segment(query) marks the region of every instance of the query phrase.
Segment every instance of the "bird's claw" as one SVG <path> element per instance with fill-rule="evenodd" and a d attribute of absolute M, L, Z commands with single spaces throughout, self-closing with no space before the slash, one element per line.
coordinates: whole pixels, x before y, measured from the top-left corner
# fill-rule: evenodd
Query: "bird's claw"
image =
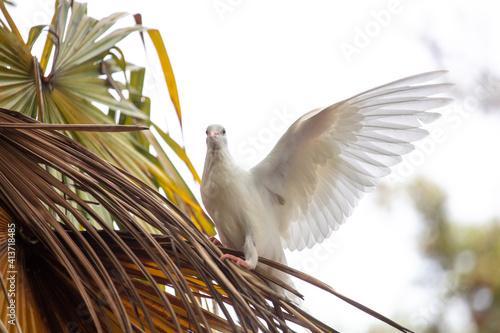
<path fill-rule="evenodd" d="M 223 246 L 223 244 L 216 238 L 214 237 L 216 236 L 213 236 L 209 237 L 209 239 L 214 245 L 219 246 Z"/>
<path fill-rule="evenodd" d="M 245 269 L 250 270 L 250 268 L 246 261 L 240 258 L 233 255 L 228 254 L 224 254 L 220 259 L 221 261 L 230 260 L 237 264 L 239 266 Z"/>

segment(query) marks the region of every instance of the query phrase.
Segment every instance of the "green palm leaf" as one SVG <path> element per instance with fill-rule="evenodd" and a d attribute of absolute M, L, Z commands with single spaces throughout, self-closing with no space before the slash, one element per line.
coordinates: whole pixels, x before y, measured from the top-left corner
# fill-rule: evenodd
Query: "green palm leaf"
<path fill-rule="evenodd" d="M 126 62 L 121 51 L 115 45 L 133 32 L 142 32 L 147 30 L 140 25 L 117 29 L 112 29 L 116 22 L 128 14 L 116 13 L 100 20 L 88 17 L 86 4 L 60 0 L 51 25 L 33 27 L 26 42 L 22 40 L 14 23 L 1 1 L 0 7 L 8 23 L 0 22 L 0 106 L 21 112 L 42 122 L 57 124 L 142 124 L 158 127 L 150 121 L 150 100 L 142 94 L 144 69 Z M 163 149 L 169 145 L 187 166 L 196 182 L 199 177 L 182 147 L 165 133 L 157 138 L 149 133 L 116 133 L 112 136 L 91 132 L 66 132 L 65 134 L 79 142 L 102 157 L 127 170 L 147 184 L 163 191 L 169 200 L 175 203 L 209 235 L 214 234 L 213 224 L 205 214 L 187 185 Z M 158 31 L 152 30 L 150 34 L 159 56 L 179 121 L 181 117 L 180 108 L 175 81 L 167 54 Z M 49 31 L 45 45 L 39 61 L 30 51 L 44 29 Z M 111 216 L 107 222 L 111 225 Z M 151 147 L 156 152 L 151 154 Z"/>

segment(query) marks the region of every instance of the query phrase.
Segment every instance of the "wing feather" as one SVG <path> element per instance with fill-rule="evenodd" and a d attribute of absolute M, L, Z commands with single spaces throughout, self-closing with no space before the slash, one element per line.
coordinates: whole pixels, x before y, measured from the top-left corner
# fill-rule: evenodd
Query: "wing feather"
<path fill-rule="evenodd" d="M 449 104 L 449 98 L 428 97 L 448 90 L 452 85 L 446 83 L 424 84 L 428 81 L 439 78 L 446 71 L 436 71 L 412 76 L 383 85 L 326 108 L 313 110 L 300 118 L 289 128 L 266 158 L 251 170 L 255 183 L 275 193 L 284 199 L 283 203 L 274 206 L 284 244 L 291 250 L 309 248 L 325 239 L 349 217 L 361 198 L 378 184 L 379 180 L 391 172 L 390 168 L 403 160 L 401 156 L 414 150 L 413 142 L 423 138 L 429 133 L 421 127 L 439 118 L 440 114 L 427 111 Z"/>

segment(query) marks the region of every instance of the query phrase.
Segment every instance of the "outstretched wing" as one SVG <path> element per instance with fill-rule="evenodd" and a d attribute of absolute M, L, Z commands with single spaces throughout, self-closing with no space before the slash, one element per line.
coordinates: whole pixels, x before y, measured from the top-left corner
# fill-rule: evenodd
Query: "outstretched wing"
<path fill-rule="evenodd" d="M 323 109 L 314 110 L 301 117 L 289 128 L 266 158 L 251 170 L 255 182 L 263 192 L 268 192 L 271 196 L 280 225 L 280 232 L 290 250 L 309 248 L 325 239 L 345 221 L 364 194 L 374 188 L 380 178 L 390 173 L 390 167 L 400 162 L 403 155 L 411 152 L 415 147 L 410 143 L 423 138 L 429 133 L 421 126 L 437 119 L 441 115 L 425 111 L 447 105 L 452 99 L 430 96 L 448 90 L 451 84 L 423 84 L 442 75 L 447 71 L 435 71 L 409 77 L 375 88 Z"/>

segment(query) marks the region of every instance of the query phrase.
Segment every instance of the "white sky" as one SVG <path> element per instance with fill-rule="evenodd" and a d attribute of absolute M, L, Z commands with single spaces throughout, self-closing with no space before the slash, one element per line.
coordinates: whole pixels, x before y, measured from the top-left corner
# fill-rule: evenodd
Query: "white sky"
<path fill-rule="evenodd" d="M 498 11 L 495 1 L 438 1 L 422 0 L 337 2 L 324 0 L 304 1 L 220 0 L 172 1 L 90 0 L 89 15 L 100 18 L 118 10 L 142 14 L 144 25 L 161 30 L 176 75 L 183 115 L 185 145 L 192 161 L 201 176 L 205 151 L 205 128 L 213 122 L 226 125 L 233 155 L 250 167 L 266 154 L 293 120 L 313 108 L 328 105 L 375 86 L 416 73 L 438 69 L 450 69 L 447 79 L 457 84 L 469 96 L 474 97 L 474 80 L 483 69 L 492 68 L 498 73 L 500 55 Z M 390 317 L 397 312 L 404 316 L 403 324 L 415 329 L 425 327 L 425 320 L 432 319 L 433 304 L 440 302 L 453 308 L 451 324 L 459 326 L 456 332 L 467 332 L 468 319 L 452 301 L 441 297 L 439 291 L 428 289 L 422 281 L 427 265 L 416 252 L 419 223 L 406 198 L 397 198 L 391 212 L 378 208 L 374 195 L 368 195 L 349 220 L 327 243 L 307 252 L 288 254 L 289 264 L 325 281 L 338 291 Z M 456 123 L 444 117 L 432 128 L 444 131 L 446 138 L 429 149 L 419 150 L 426 157 L 419 163 L 412 163 L 410 178 L 417 173 L 423 173 L 444 187 L 449 196 L 449 209 L 454 218 L 461 221 L 480 221 L 500 215 L 500 189 L 498 149 L 493 144 L 500 141 L 500 116 L 475 112 Z M 346 304 L 301 284 L 299 289 L 307 296 L 306 305 L 316 316 L 340 331 L 360 332 L 377 321 Z M 155 117 L 160 124 L 169 122 L 172 133 L 180 139 L 173 112 L 155 60 L 150 57 L 149 65 L 154 77 L 147 81 L 148 94 L 152 97 Z M 20 2 L 17 10 L 11 10 L 23 33 L 28 33 L 25 27 L 50 22 L 53 0 Z M 132 36 L 121 46 L 130 61 L 144 66 L 145 62 L 138 36 Z M 441 64 L 436 63 L 427 45 L 430 39 L 444 57 Z M 347 59 L 340 47 L 347 44 L 357 45 L 361 47 Z M 398 177 L 397 173 L 387 181 L 392 185 L 407 181 L 408 177 Z M 231 8 L 222 15 L 215 9 L 214 4 Z M 368 30 L 369 36 L 361 38 L 358 32 Z"/>

